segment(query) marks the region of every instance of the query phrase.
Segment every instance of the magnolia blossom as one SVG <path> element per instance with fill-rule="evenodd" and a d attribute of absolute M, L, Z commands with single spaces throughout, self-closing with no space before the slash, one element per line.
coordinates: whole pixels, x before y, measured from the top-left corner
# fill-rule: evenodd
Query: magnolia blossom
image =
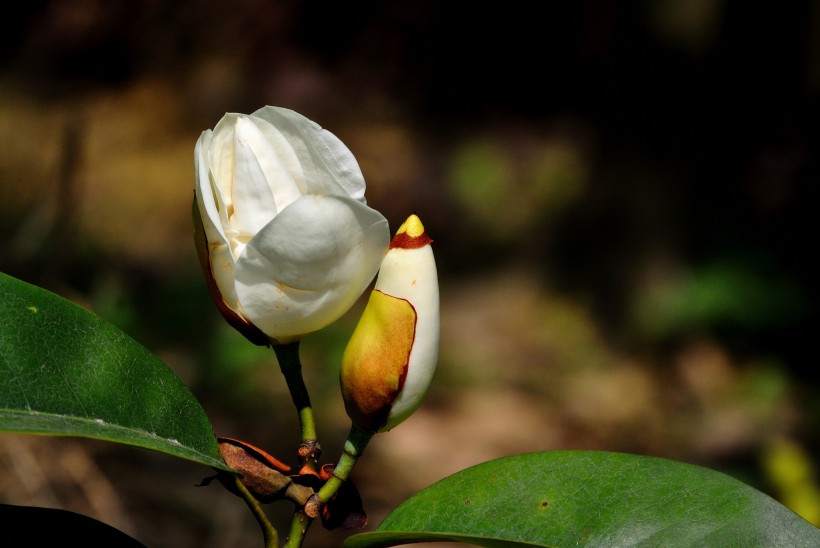
<path fill-rule="evenodd" d="M 373 292 L 343 355 L 340 378 L 345 406 L 348 414 L 356 425 L 372 432 L 389 430 L 410 416 L 420 406 L 432 379 L 438 359 L 440 323 L 437 272 L 430 239 L 418 217 L 412 214 L 398 230 L 382 263 Z"/>
<path fill-rule="evenodd" d="M 196 185 L 194 215 L 199 256 L 217 306 L 229 322 L 256 344 L 287 343 L 328 325 L 346 312 L 374 278 L 388 245 L 389 235 L 386 218 L 366 204 L 364 179 L 354 156 L 336 136 L 292 110 L 267 106 L 249 115 L 227 113 L 212 130 L 204 131 L 195 146 Z"/>

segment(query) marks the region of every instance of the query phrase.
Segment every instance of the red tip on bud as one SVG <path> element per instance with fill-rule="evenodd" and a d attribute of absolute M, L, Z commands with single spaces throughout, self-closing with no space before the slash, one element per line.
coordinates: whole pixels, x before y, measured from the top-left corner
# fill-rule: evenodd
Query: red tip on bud
<path fill-rule="evenodd" d="M 389 248 L 413 249 L 423 247 L 429 244 L 433 241 L 426 232 L 423 225 L 420 220 L 416 215 L 411 215 L 399 228 L 396 234 L 390 243 Z"/>

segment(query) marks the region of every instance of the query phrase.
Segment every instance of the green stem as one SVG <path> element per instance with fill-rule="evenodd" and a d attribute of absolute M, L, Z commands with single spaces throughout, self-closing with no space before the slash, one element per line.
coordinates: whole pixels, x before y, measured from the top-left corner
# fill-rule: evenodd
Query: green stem
<path fill-rule="evenodd" d="M 291 524 L 290 532 L 285 543 L 285 548 L 301 548 L 305 535 L 313 520 L 313 518 L 308 517 L 304 511 L 301 509 L 295 512 Z"/>
<path fill-rule="evenodd" d="M 288 548 L 300 548 L 305 535 L 313 520 L 320 515 L 322 508 L 338 491 L 348 478 L 358 459 L 361 455 L 374 433 L 362 429 L 354 425 L 351 430 L 338 463 L 334 469 L 333 475 L 328 479 L 319 491 L 310 498 L 303 509 L 297 511 L 294 515 L 289 536 L 284 545 Z"/>
<path fill-rule="evenodd" d="M 318 458 L 321 452 L 317 439 L 314 417 L 309 395 L 302 374 L 302 368 L 299 356 L 299 341 L 287 344 L 272 344 L 293 401 L 297 409 L 301 430 L 301 444 L 298 451 L 298 455 L 303 466 L 307 465 L 316 470 L 318 466 Z"/>
<path fill-rule="evenodd" d="M 242 483 L 239 477 L 235 477 L 235 482 L 237 489 L 256 519 L 263 533 L 265 548 L 278 548 L 279 538 L 278 533 L 268 519 L 258 502 Z"/>
<path fill-rule="evenodd" d="M 325 483 L 315 496 L 318 503 L 321 507 L 325 504 L 336 494 L 343 483 L 347 480 L 359 457 L 361 456 L 374 433 L 353 425 L 351 429 L 342 454 L 338 463 L 335 468 L 332 476 Z"/>

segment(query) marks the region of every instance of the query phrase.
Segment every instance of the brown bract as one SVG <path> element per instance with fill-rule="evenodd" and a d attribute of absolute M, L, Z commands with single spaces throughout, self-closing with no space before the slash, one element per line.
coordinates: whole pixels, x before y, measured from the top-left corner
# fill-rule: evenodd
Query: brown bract
<path fill-rule="evenodd" d="M 284 499 L 290 500 L 299 507 L 304 507 L 309 501 L 311 497 L 333 475 L 334 465 L 325 463 L 318 472 L 307 466 L 303 467 L 297 474 L 291 474 L 291 467 L 272 456 L 263 450 L 246 442 L 232 438 L 218 437 L 220 451 L 226 463 L 241 474 L 240 481 L 259 502 L 268 503 Z M 356 487 L 349 481 L 344 483 L 336 494 L 321 510 L 320 516 L 323 526 L 330 530 L 360 528 L 367 526 L 367 518 L 360 495 Z M 220 479 L 225 487 L 238 496 L 232 475 L 221 474 Z"/>
<path fill-rule="evenodd" d="M 250 493 L 261 502 L 271 502 L 285 498 L 289 498 L 299 505 L 303 505 L 313 492 L 311 488 L 301 485 L 295 484 L 292 478 L 286 474 L 291 471 L 290 467 L 261 450 L 248 443 L 230 438 L 218 437 L 221 455 L 228 465 L 241 474 L 240 480 Z M 222 481 L 230 491 L 235 492 L 232 481 Z"/>

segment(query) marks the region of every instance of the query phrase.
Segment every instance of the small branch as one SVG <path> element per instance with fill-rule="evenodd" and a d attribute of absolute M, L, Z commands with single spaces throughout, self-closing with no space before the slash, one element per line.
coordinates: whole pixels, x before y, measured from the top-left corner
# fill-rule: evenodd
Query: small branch
<path fill-rule="evenodd" d="M 312 495 L 304 505 L 303 509 L 296 511 L 292 520 L 290 533 L 284 545 L 288 548 L 300 548 L 305 535 L 313 520 L 321 514 L 323 506 L 335 495 L 348 478 L 352 470 L 374 433 L 353 426 L 344 447 L 343 452 L 333 474 L 316 494 Z"/>
<path fill-rule="evenodd" d="M 314 518 L 309 517 L 302 509 L 295 511 L 291 524 L 290 532 L 284 544 L 285 548 L 301 548 L 305 536 Z"/>
<path fill-rule="evenodd" d="M 318 469 L 318 459 L 321 453 L 321 449 L 317 441 L 315 422 L 309 395 L 302 374 L 302 368 L 299 356 L 299 341 L 287 344 L 272 344 L 284 376 L 299 417 L 302 441 L 297 453 L 302 465 L 310 466 L 314 470 Z"/>
<path fill-rule="evenodd" d="M 358 459 L 362 454 L 374 433 L 353 425 L 351 429 L 342 454 L 339 461 L 334 470 L 333 474 L 322 487 L 308 502 L 305 507 L 307 514 L 313 517 L 318 516 L 321 509 L 338 491 L 348 478 Z"/>
<path fill-rule="evenodd" d="M 262 530 L 265 544 L 265 548 L 278 548 L 279 538 L 278 533 L 268 519 L 258 502 L 242 483 L 238 475 L 235 479 L 235 484 L 239 493 L 253 514 Z"/>

